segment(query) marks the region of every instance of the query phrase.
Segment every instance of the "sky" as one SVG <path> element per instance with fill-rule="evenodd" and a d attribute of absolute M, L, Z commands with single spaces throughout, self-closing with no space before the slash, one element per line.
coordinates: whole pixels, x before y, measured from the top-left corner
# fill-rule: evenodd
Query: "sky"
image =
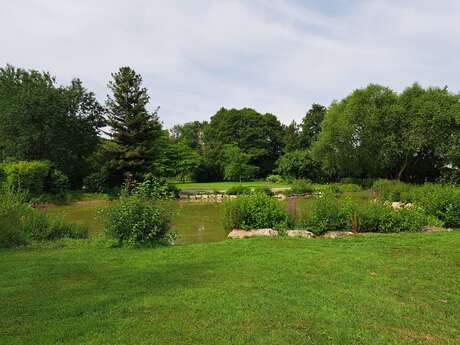
<path fill-rule="evenodd" d="M 164 0 L 0 0 L 0 65 L 11 64 L 17 67 L 49 71 L 64 85 L 77 76 L 103 102 L 106 98 L 111 74 L 122 66 L 130 66 L 140 73 L 151 97 L 150 109 L 161 106 L 159 116 L 166 127 L 194 120 L 208 120 L 220 107 L 233 108 L 251 107 L 262 113 L 274 113 L 284 123 L 301 119 L 313 102 L 328 106 L 333 100 L 345 97 L 355 89 L 371 83 L 378 83 L 400 91 L 414 82 L 427 86 L 448 86 L 452 92 L 460 92 L 460 0 L 330 0 Z"/>

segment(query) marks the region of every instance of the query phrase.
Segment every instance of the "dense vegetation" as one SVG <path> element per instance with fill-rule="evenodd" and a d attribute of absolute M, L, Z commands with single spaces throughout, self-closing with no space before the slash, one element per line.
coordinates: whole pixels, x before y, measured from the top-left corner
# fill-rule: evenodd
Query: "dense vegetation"
<path fill-rule="evenodd" d="M 342 100 L 333 102 L 328 108 L 314 103 L 299 124 L 293 122 L 285 126 L 272 114 L 261 114 L 251 108 L 235 109 L 221 109 L 207 121 L 179 124 L 168 130 L 162 128 L 159 110 L 149 111 L 149 97 L 147 89 L 142 84 L 142 77 L 129 67 L 123 67 L 113 74 L 108 86 L 111 93 L 104 104 L 100 104 L 92 93 L 86 90 L 77 78 L 68 86 L 57 86 L 54 78 L 48 72 L 28 71 L 8 65 L 0 70 L 0 162 L 48 161 L 51 170 L 68 178 L 69 187 L 99 192 L 119 189 L 126 179 L 143 180 L 145 174 L 182 181 L 241 181 L 266 177 L 273 174 L 289 179 L 309 179 L 316 182 L 335 181 L 345 178 L 368 180 L 379 178 L 395 179 L 410 182 L 440 181 L 458 183 L 460 175 L 460 95 L 449 92 L 446 88 L 423 88 L 416 83 L 398 94 L 386 87 L 375 85 L 356 90 Z"/>

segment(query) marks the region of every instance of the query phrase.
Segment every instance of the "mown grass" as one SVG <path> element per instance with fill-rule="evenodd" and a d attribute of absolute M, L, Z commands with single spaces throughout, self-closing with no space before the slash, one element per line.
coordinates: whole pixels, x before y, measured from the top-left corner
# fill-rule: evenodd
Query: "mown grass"
<path fill-rule="evenodd" d="M 232 187 L 239 186 L 244 186 L 252 188 L 262 187 L 277 188 L 289 188 L 289 184 L 277 184 L 271 183 L 264 181 L 251 181 L 247 182 L 215 182 L 193 183 L 177 183 L 176 187 L 182 190 L 214 190 L 223 191 L 227 190 Z"/>
<path fill-rule="evenodd" d="M 460 312 L 460 232 L 430 234 L 414 233 L 383 235 L 358 235 L 351 238 L 331 240 L 279 239 L 255 239 L 141 250 L 98 248 L 79 246 L 56 249 L 40 247 L 0 251 L 0 325 L 0 344 L 235 344 L 460 344 Z"/>

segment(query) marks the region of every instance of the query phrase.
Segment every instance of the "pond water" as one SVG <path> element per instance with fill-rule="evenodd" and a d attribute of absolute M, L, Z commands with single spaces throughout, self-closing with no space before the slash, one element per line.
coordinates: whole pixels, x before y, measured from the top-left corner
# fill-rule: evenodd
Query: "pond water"
<path fill-rule="evenodd" d="M 167 206 L 173 213 L 171 230 L 178 234 L 177 244 L 199 243 L 206 242 L 220 241 L 225 239 L 227 235 L 222 223 L 223 209 L 223 203 L 205 202 L 170 201 Z M 68 205 L 49 208 L 44 211 L 51 216 L 62 217 L 67 220 L 88 227 L 91 237 L 102 232 L 104 227 L 102 219 L 100 215 L 100 210 L 107 206 L 110 202 L 102 200 L 93 201 L 84 201 L 75 203 Z M 308 207 L 309 199 L 301 199 L 296 202 L 296 216 L 301 216 Z M 287 206 L 287 202 L 282 202 Z"/>
<path fill-rule="evenodd" d="M 226 233 L 222 224 L 222 212 L 223 208 L 221 203 L 202 202 L 204 203 L 192 202 L 171 201 L 166 206 L 173 214 L 171 231 L 176 232 L 178 236 L 177 244 L 181 244 L 205 242 L 219 241 L 226 238 Z M 91 201 L 79 202 L 68 205 L 52 207 L 44 210 L 49 215 L 55 217 L 62 217 L 69 221 L 77 223 L 88 228 L 91 236 L 101 233 L 104 229 L 102 217 L 100 215 L 100 211 L 110 203 L 107 201 L 100 200 L 98 201 Z"/>

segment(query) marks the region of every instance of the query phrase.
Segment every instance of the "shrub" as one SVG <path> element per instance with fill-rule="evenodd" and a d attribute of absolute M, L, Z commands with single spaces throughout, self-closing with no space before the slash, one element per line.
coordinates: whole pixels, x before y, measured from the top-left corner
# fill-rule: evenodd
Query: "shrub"
<path fill-rule="evenodd" d="M 278 175 L 269 175 L 266 179 L 267 182 L 277 184 L 281 184 L 285 182 L 284 178 L 282 176 Z"/>
<path fill-rule="evenodd" d="M 21 191 L 27 194 L 28 198 L 35 198 L 45 193 L 58 194 L 62 195 L 69 190 L 69 180 L 65 174 L 58 170 L 52 167 L 51 163 L 47 161 L 17 161 L 19 162 L 3 163 L 1 169 L 3 170 L 5 187 L 17 191 Z"/>
<path fill-rule="evenodd" d="M 331 192 L 335 191 L 335 193 L 341 193 L 354 192 L 358 192 L 362 191 L 362 190 L 361 186 L 357 184 L 345 183 L 338 183 L 336 184 L 330 184 Z"/>
<path fill-rule="evenodd" d="M 409 199 L 417 205 L 425 210 L 427 214 L 434 216 L 442 222 L 448 227 L 460 227 L 460 188 L 452 185 L 429 184 L 425 184 L 421 186 L 415 186 L 411 191 Z"/>
<path fill-rule="evenodd" d="M 120 245 L 137 246 L 170 243 L 174 237 L 168 233 L 170 228 L 171 216 L 165 209 L 136 195 L 132 196 L 122 197 L 119 201 L 112 204 L 106 211 L 106 233 L 110 236 L 118 240 Z"/>
<path fill-rule="evenodd" d="M 378 202 L 369 202 L 361 204 L 352 211 L 357 220 L 357 228 L 352 229 L 361 232 L 380 232 L 384 233 L 393 232 L 419 231 L 421 228 L 429 223 L 429 218 L 425 212 L 421 209 L 416 207 L 404 208 L 395 210 L 389 205 Z"/>
<path fill-rule="evenodd" d="M 290 191 L 290 194 L 303 194 L 310 193 L 314 192 L 315 189 L 312 183 L 308 181 L 304 180 L 294 180 L 291 185 Z"/>
<path fill-rule="evenodd" d="M 146 174 L 143 181 L 141 183 L 135 184 L 132 190 L 132 194 L 139 196 L 140 198 L 144 198 L 157 200 L 177 198 L 179 194 L 179 190 L 172 184 L 167 183 L 164 179 L 157 178 L 151 174 Z"/>
<path fill-rule="evenodd" d="M 27 237 L 22 227 L 21 218 L 24 207 L 24 196 L 18 193 L 14 193 L 8 189 L 2 189 L 0 192 L 0 248 L 8 248 L 27 244 Z"/>
<path fill-rule="evenodd" d="M 256 192 L 249 195 L 244 195 L 235 200 L 229 201 L 226 202 L 224 210 L 224 225 L 227 230 L 236 229 L 250 230 L 251 229 L 266 228 L 285 229 L 291 226 L 291 220 L 281 203 L 274 199 L 264 193 Z"/>
<path fill-rule="evenodd" d="M 411 185 L 405 183 L 400 181 L 394 180 L 390 180 L 380 179 L 375 181 L 371 189 L 376 192 L 381 200 L 386 200 L 395 202 L 398 201 L 409 201 L 409 194 L 411 189 Z"/>
<path fill-rule="evenodd" d="M 102 193 L 106 191 L 107 179 L 107 177 L 105 173 L 101 172 L 96 172 L 86 176 L 83 180 L 83 185 L 82 189 L 88 192 L 98 193 Z"/>
<path fill-rule="evenodd" d="M 340 207 L 338 199 L 334 195 L 326 194 L 323 197 L 317 198 L 312 202 L 310 211 L 301 222 L 301 225 L 315 233 L 320 234 L 326 231 L 341 230 L 345 230 L 347 226 L 348 215 L 345 208 Z"/>
<path fill-rule="evenodd" d="M 23 228 L 29 239 L 39 241 L 45 241 L 56 240 L 62 238 L 82 239 L 88 237 L 88 231 L 86 228 L 74 223 L 67 222 L 62 218 L 56 219 L 48 217 L 45 213 L 31 208 L 27 208 L 24 213 L 22 219 Z"/>
<path fill-rule="evenodd" d="M 16 192 L 6 188 L 0 191 L 0 247 L 10 247 L 27 244 L 31 240 L 36 240 L 40 241 L 49 240 L 54 240 L 60 238 L 86 238 L 88 234 L 87 230 L 78 225 L 66 222 L 62 219 L 56 220 L 50 218 L 44 213 L 31 207 L 25 203 L 25 199 L 24 193 Z"/>
<path fill-rule="evenodd" d="M 252 188 L 241 185 L 237 185 L 228 189 L 226 192 L 227 195 L 239 195 L 250 194 L 252 190 L 250 189 Z"/>

